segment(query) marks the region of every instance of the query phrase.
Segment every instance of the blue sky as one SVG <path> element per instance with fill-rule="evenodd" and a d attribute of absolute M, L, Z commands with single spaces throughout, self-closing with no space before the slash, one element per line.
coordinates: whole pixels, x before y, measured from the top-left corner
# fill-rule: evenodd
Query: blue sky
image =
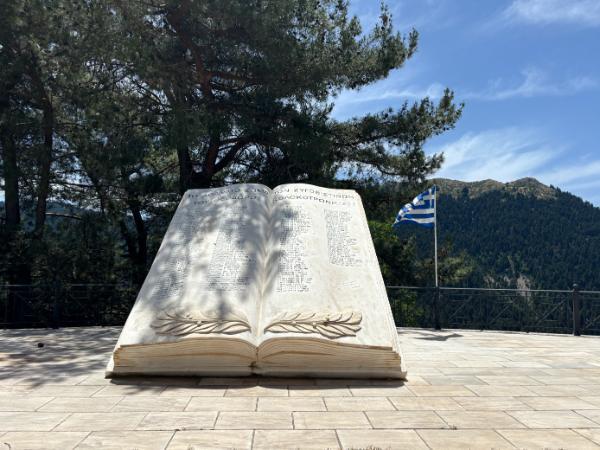
<path fill-rule="evenodd" d="M 559 187 L 600 206 L 600 0 L 387 0 L 397 30 L 406 33 L 413 27 L 420 33 L 419 49 L 416 55 L 386 79 L 356 92 L 342 92 L 336 100 L 334 117 L 342 119 L 391 107 L 399 107 L 406 101 L 413 102 L 427 95 L 438 99 L 444 87 L 452 88 L 458 101 L 465 103 L 464 113 L 456 128 L 429 141 L 426 146 L 427 153 L 444 152 L 447 161 L 436 175 L 468 181 L 492 178 L 503 182 L 529 176 Z M 379 17 L 379 0 L 350 0 L 352 12 L 360 17 L 363 28 L 370 28 Z"/>

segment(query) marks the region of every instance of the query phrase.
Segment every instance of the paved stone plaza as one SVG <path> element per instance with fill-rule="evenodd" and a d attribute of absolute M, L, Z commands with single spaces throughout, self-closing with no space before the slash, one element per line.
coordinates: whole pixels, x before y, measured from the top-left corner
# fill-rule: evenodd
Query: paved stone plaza
<path fill-rule="evenodd" d="M 463 331 L 400 330 L 400 335 L 409 372 L 408 382 L 351 380 L 186 378 L 104 379 L 104 367 L 120 330 L 116 328 L 72 328 L 57 330 L 0 330 L 0 449 L 134 448 L 141 449 L 242 448 L 379 448 L 436 449 L 465 448 L 600 448 L 600 338 L 594 337 Z"/>

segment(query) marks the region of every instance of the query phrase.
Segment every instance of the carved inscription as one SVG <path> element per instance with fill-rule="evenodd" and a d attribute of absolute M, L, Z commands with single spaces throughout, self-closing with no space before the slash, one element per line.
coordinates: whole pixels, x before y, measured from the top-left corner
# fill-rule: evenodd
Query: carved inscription
<path fill-rule="evenodd" d="M 182 296 L 191 257 L 189 249 L 193 247 L 193 243 L 199 231 L 195 224 L 189 211 L 176 217 L 174 231 L 171 236 L 170 241 L 168 245 L 173 249 L 169 255 L 169 258 L 164 262 L 161 270 L 165 275 L 159 277 L 155 289 L 155 294 L 160 298 L 166 298 Z"/>
<path fill-rule="evenodd" d="M 168 257 L 161 265 L 161 274 L 155 286 L 155 294 L 161 298 L 178 297 L 184 295 L 185 283 L 192 262 L 201 256 L 199 252 L 206 250 L 201 244 L 217 216 L 219 221 L 216 241 L 213 246 L 206 278 L 200 282 L 203 288 L 212 291 L 240 291 L 246 289 L 250 282 L 250 271 L 255 261 L 250 243 L 243 238 L 256 233 L 255 226 L 251 226 L 251 217 L 248 201 L 261 201 L 271 193 L 268 189 L 257 187 L 237 187 L 228 189 L 189 193 L 176 214 L 170 227 L 167 245 L 169 246 Z"/>
<path fill-rule="evenodd" d="M 352 215 L 345 211 L 326 209 L 324 212 L 327 237 L 328 257 L 331 264 L 347 267 L 355 267 L 361 265 L 362 263 L 357 239 L 352 237 L 349 230 L 349 224 L 352 219 Z"/>
<path fill-rule="evenodd" d="M 280 210 L 276 236 L 279 244 L 278 266 L 279 270 L 277 284 L 276 288 L 277 292 L 305 292 L 309 291 L 312 278 L 306 260 L 305 245 L 304 240 L 306 235 L 309 234 L 312 228 L 312 223 L 310 217 L 304 209 L 300 205 L 296 205 L 295 209 L 287 208 Z"/>
<path fill-rule="evenodd" d="M 251 255 L 247 246 L 251 245 L 243 238 L 250 235 L 251 231 L 249 226 L 242 223 L 236 222 L 234 218 L 226 218 L 221 224 L 219 228 L 217 239 L 214 245 L 207 278 L 206 289 L 213 291 L 240 291 L 246 289 L 250 285 L 249 274 L 250 267 L 255 263 L 256 258 Z"/>

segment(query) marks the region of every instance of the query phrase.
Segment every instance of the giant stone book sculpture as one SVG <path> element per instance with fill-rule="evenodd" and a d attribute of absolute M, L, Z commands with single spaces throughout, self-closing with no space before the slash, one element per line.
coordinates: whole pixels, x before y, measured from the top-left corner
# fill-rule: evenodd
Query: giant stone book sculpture
<path fill-rule="evenodd" d="M 121 334 L 107 368 L 107 376 L 144 374 L 234 376 L 257 374 L 275 376 L 404 377 L 397 333 L 360 198 L 355 191 L 322 188 L 305 184 L 282 185 L 272 190 L 260 184 L 244 184 L 212 189 L 187 191 L 183 197 Z"/>

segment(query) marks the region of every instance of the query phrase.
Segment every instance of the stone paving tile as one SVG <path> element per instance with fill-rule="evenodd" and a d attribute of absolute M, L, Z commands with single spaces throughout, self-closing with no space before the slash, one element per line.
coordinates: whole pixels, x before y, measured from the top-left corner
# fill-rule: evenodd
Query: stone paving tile
<path fill-rule="evenodd" d="M 577 444 L 584 443 L 578 438 L 600 441 L 600 339 L 565 336 L 452 330 L 438 333 L 427 330 L 403 330 L 400 335 L 410 378 L 406 381 L 391 380 L 182 377 L 131 377 L 106 380 L 103 375 L 104 366 L 119 332 L 118 328 L 29 330 L 0 330 L 0 346 L 28 361 L 18 366 L 0 357 L 0 408 L 32 410 L 0 412 L 0 436 L 7 437 L 21 431 L 35 430 L 39 433 L 86 436 L 86 444 L 110 447 L 122 437 L 131 433 L 166 432 L 168 437 L 161 445 L 181 448 L 232 447 L 250 447 L 253 437 L 257 447 L 293 444 L 304 442 L 320 447 L 318 436 L 327 436 L 328 446 L 374 445 L 390 443 L 391 448 L 423 448 L 422 438 L 429 438 L 431 447 L 446 448 L 461 444 L 473 448 L 510 447 L 511 443 L 495 431 L 511 432 L 516 445 L 536 447 L 537 440 L 547 429 L 558 445 L 564 445 L 563 437 Z M 155 446 L 160 439 L 143 440 L 146 434 L 138 434 L 140 442 L 122 439 L 124 448 Z M 66 346 L 41 353 L 34 344 L 55 341 Z M 97 347 L 77 347 L 80 334 L 86 342 L 97 342 Z M 479 426 L 483 428 L 452 430 L 450 426 Z M 31 354 L 22 351 L 24 341 L 31 345 Z M 531 426 L 533 433 L 519 433 L 524 426 Z M 338 442 L 330 441 L 336 429 Z M 48 402 L 41 403 L 40 397 L 49 397 Z M 210 428 L 232 427 L 216 431 Z M 437 430 L 421 427 L 436 426 Z"/>
<path fill-rule="evenodd" d="M 498 368 L 503 367 L 500 362 L 481 360 L 469 360 L 467 361 L 455 361 L 455 365 L 459 368 L 479 368 L 477 369 L 486 368 Z M 452 373 L 460 374 L 460 371 L 454 372 L 455 368 L 450 368 L 449 374 L 454 374 Z"/>
<path fill-rule="evenodd" d="M 234 412 L 228 411 L 219 413 L 215 427 L 217 429 L 228 429 L 232 430 L 241 429 L 293 429 L 292 413 L 288 412 Z M 293 413 L 297 415 L 302 413 Z"/>
<path fill-rule="evenodd" d="M 403 386 L 397 387 L 393 386 L 389 387 L 375 387 L 366 385 L 368 386 L 351 386 L 350 390 L 353 396 L 361 397 L 394 396 L 415 396 L 408 386 Z M 432 386 L 411 386 L 412 389 L 421 388 L 428 388 Z"/>
<path fill-rule="evenodd" d="M 88 386 L 76 385 L 72 386 L 54 385 L 45 385 L 33 390 L 29 394 L 29 396 L 42 397 L 87 397 L 91 396 L 103 388 L 99 386 Z"/>
<path fill-rule="evenodd" d="M 561 411 L 510 411 L 506 413 L 511 415 L 529 428 L 554 428 L 558 429 L 567 428 L 589 428 L 600 427 L 600 425 L 583 416 L 571 411 L 559 410 Z"/>
<path fill-rule="evenodd" d="M 514 449 L 515 447 L 499 434 L 492 430 L 418 430 L 417 432 L 430 449 L 437 450 L 491 449 L 498 450 L 503 449 Z"/>
<path fill-rule="evenodd" d="M 549 396 L 553 397 L 560 396 L 574 396 L 593 395 L 593 392 L 581 386 L 575 385 L 566 385 L 555 385 L 533 386 L 527 386 L 527 389 L 533 393 L 528 395 L 545 396 Z"/>
<path fill-rule="evenodd" d="M 598 449 L 598 446 L 584 437 L 571 430 L 528 430 L 497 430 L 501 435 L 518 448 L 531 449 L 535 448 L 544 449 L 575 449 L 579 450 L 592 449 Z"/>
<path fill-rule="evenodd" d="M 259 397 L 258 402 L 257 411 L 290 411 L 288 412 L 297 411 L 325 411 L 326 409 L 323 399 L 315 397 Z"/>
<path fill-rule="evenodd" d="M 50 431 L 58 424 L 64 420 L 69 415 L 64 413 L 36 412 L 0 412 L 0 431 Z"/>
<path fill-rule="evenodd" d="M 103 387 L 89 386 L 91 387 L 100 388 L 97 392 L 92 395 L 95 397 L 125 396 L 156 396 L 162 393 L 166 388 L 166 386 L 140 385 L 131 384 L 113 384 Z M 85 386 L 76 386 L 79 387 L 87 387 Z"/>
<path fill-rule="evenodd" d="M 2 436 L 0 443 L 4 445 L 3 449 L 18 450 L 59 450 L 72 449 L 85 438 L 89 434 L 86 432 L 34 432 L 28 431 L 26 432 L 8 432 Z"/>
<path fill-rule="evenodd" d="M 98 372 L 90 374 L 78 384 L 81 385 L 95 385 L 102 386 L 110 384 L 113 380 L 105 377 L 105 371 L 103 370 Z"/>
<path fill-rule="evenodd" d="M 27 397 L 17 398 L 5 396 L 0 396 L 0 411 L 22 411 L 20 412 L 29 411 L 34 411 L 41 407 L 45 404 L 51 401 L 54 397 Z"/>
<path fill-rule="evenodd" d="M 267 450 L 274 449 L 340 449 L 335 430 L 256 430 L 254 436 L 252 449 L 265 449 Z"/>
<path fill-rule="evenodd" d="M 596 396 L 600 395 L 600 385 L 598 384 L 591 385 L 589 384 L 583 384 L 580 386 L 588 391 L 590 393 L 587 395 L 596 395 Z"/>
<path fill-rule="evenodd" d="M 550 366 L 546 364 L 540 362 L 528 361 L 507 361 L 499 363 L 503 366 L 510 368 L 550 368 Z"/>
<path fill-rule="evenodd" d="M 113 449 L 160 450 L 164 449 L 173 435 L 173 431 L 105 431 L 101 432 L 92 432 L 89 436 L 85 438 L 81 444 L 77 446 L 77 449 Z"/>
<path fill-rule="evenodd" d="M 66 397 L 62 398 L 56 398 L 42 406 L 38 411 L 57 412 L 109 412 L 123 397 L 100 398 L 86 397 L 79 398 L 75 397 Z"/>
<path fill-rule="evenodd" d="M 135 411 L 155 411 L 184 411 L 191 399 L 191 397 L 156 397 L 132 396 L 134 397 L 124 397 L 112 410 L 118 412 Z"/>
<path fill-rule="evenodd" d="M 527 386 L 538 385 L 543 384 L 529 376 L 492 376 L 482 375 L 478 377 L 483 381 L 489 385 L 516 386 Z"/>
<path fill-rule="evenodd" d="M 199 377 L 187 377 L 183 376 L 179 377 L 175 376 L 145 376 L 143 377 L 138 377 L 139 383 L 147 385 L 162 386 L 192 387 L 197 386 L 200 380 Z M 113 382 L 120 384 L 132 384 L 127 381 L 132 377 L 124 377 L 113 379 Z"/>
<path fill-rule="evenodd" d="M 73 413 L 56 427 L 55 431 L 97 431 L 120 430 L 134 430 L 147 413 L 133 413 L 129 412 L 125 413 L 121 412 L 120 413 L 110 412 L 108 413 Z"/>
<path fill-rule="evenodd" d="M 444 376 L 427 376 L 423 379 L 429 383 L 427 384 L 434 385 L 460 385 L 458 386 L 484 384 L 486 383 L 474 375 L 446 375 Z"/>
<path fill-rule="evenodd" d="M 188 411 L 255 411 L 257 406 L 257 397 L 251 397 L 225 398 L 223 397 L 192 397 L 185 410 Z"/>
<path fill-rule="evenodd" d="M 429 410 L 461 410 L 463 409 L 455 400 L 450 397 L 389 397 L 389 399 L 395 407 L 397 409 L 401 411 L 404 410 L 418 410 L 422 411 Z"/>
<path fill-rule="evenodd" d="M 476 394 L 476 395 L 484 397 L 497 397 L 499 396 L 506 397 L 515 396 L 513 397 L 530 396 L 535 396 L 536 394 L 531 390 L 532 386 L 524 387 L 526 386 L 495 386 L 469 385 L 465 387 Z"/>
<path fill-rule="evenodd" d="M 323 387 L 309 386 L 289 385 L 289 395 L 292 397 L 298 396 L 303 397 L 342 397 L 353 396 L 348 387 L 329 388 Z"/>
<path fill-rule="evenodd" d="M 585 384 L 594 384 L 592 383 L 586 383 L 587 379 L 583 377 L 571 376 L 557 378 L 557 377 L 545 375 L 535 375 L 531 377 L 544 384 L 551 385 L 556 385 L 565 386 Z"/>
<path fill-rule="evenodd" d="M 414 430 L 338 430 L 337 433 L 340 441 L 344 449 L 373 449 L 416 450 L 428 448 L 424 442 Z"/>
<path fill-rule="evenodd" d="M 195 396 L 216 397 L 220 397 L 224 396 L 227 386 L 216 387 L 210 386 L 181 387 L 177 386 L 168 386 L 164 391 L 160 393 L 160 397 L 191 397 Z"/>
<path fill-rule="evenodd" d="M 596 409 L 596 406 L 577 397 L 566 397 L 520 397 L 519 400 L 528 405 L 535 410 L 564 410 L 587 409 Z"/>
<path fill-rule="evenodd" d="M 337 397 L 324 398 L 328 411 L 394 411 L 395 409 L 391 402 L 386 397 Z"/>
<path fill-rule="evenodd" d="M 22 397 L 28 395 L 32 391 L 36 389 L 35 387 L 26 385 L 0 385 L 0 398 L 5 397 Z"/>
<path fill-rule="evenodd" d="M 495 397 L 489 396 L 487 397 L 454 397 L 454 399 L 460 406 L 466 410 L 476 411 L 489 410 L 507 411 L 508 410 L 528 410 L 532 408 L 521 401 L 523 398 L 505 397 Z"/>
<path fill-rule="evenodd" d="M 594 429 L 575 429 L 574 431 L 579 434 L 592 441 L 599 446 L 600 446 L 600 431 L 599 427 Z"/>
<path fill-rule="evenodd" d="M 279 387 L 253 386 L 241 386 L 243 387 L 228 388 L 225 394 L 226 397 L 250 397 L 283 396 L 288 396 L 287 386 Z"/>
<path fill-rule="evenodd" d="M 597 409 L 600 409 L 600 396 L 580 396 L 581 399 L 591 404 L 595 405 Z"/>
<path fill-rule="evenodd" d="M 596 409 L 595 410 L 581 409 L 583 410 L 577 409 L 575 412 L 594 421 L 599 424 L 600 424 L 600 410 Z"/>
<path fill-rule="evenodd" d="M 474 428 L 479 429 L 492 428 L 490 429 L 505 428 L 524 428 L 524 425 L 503 411 L 439 411 L 438 414 L 451 427 L 461 429 L 470 429 Z"/>
<path fill-rule="evenodd" d="M 360 412 L 293 412 L 294 424 L 294 428 L 299 429 L 341 429 L 366 428 L 370 430 L 371 426 L 364 413 Z"/>
<path fill-rule="evenodd" d="M 430 396 L 434 397 L 445 396 L 451 397 L 458 396 L 460 397 L 465 396 L 474 396 L 475 394 L 470 390 L 463 386 L 456 386 L 452 385 L 448 386 L 443 386 L 439 385 L 437 386 L 410 386 L 409 390 L 418 396 Z M 391 397 L 394 394 L 390 394 Z"/>
<path fill-rule="evenodd" d="M 558 381 L 562 377 L 571 377 L 569 376 L 583 377 L 595 375 L 598 375 L 600 372 L 598 372 L 594 369 L 584 368 L 555 368 L 551 369 L 541 369 L 547 375 L 554 376 Z"/>
<path fill-rule="evenodd" d="M 366 414 L 373 428 L 395 429 L 412 428 L 447 428 L 447 425 L 441 417 L 433 411 L 396 411 L 392 412 L 382 411 L 368 411 Z"/>
<path fill-rule="evenodd" d="M 234 432 L 227 430 L 206 430 L 202 431 L 177 431 L 167 446 L 167 450 L 189 450 L 212 449 L 221 449 L 226 450 L 234 449 L 238 450 L 247 449 L 251 449 L 252 445 L 253 431 L 249 430 L 238 430 Z"/>
<path fill-rule="evenodd" d="M 138 430 L 179 430 L 202 429 L 210 429 L 214 428 L 218 412 L 152 412 L 147 414 L 136 428 Z"/>
<path fill-rule="evenodd" d="M 54 374 L 50 373 L 42 374 L 38 376 L 31 376 L 31 375 L 19 378 L 17 384 L 26 385 L 47 385 L 66 386 L 79 384 L 87 378 L 87 374 L 77 375 L 73 375 L 67 372 Z"/>
<path fill-rule="evenodd" d="M 407 379 L 406 379 L 404 384 L 407 385 L 425 385 L 429 384 L 422 376 L 414 375 L 409 373 L 408 375 L 407 373 Z"/>
<path fill-rule="evenodd" d="M 223 378 L 219 377 L 201 377 L 198 381 L 197 386 L 215 387 L 219 387 L 224 385 L 232 387 L 249 386 L 255 386 L 259 384 L 259 379 L 252 377 L 242 377 L 238 378 L 232 377 Z"/>

